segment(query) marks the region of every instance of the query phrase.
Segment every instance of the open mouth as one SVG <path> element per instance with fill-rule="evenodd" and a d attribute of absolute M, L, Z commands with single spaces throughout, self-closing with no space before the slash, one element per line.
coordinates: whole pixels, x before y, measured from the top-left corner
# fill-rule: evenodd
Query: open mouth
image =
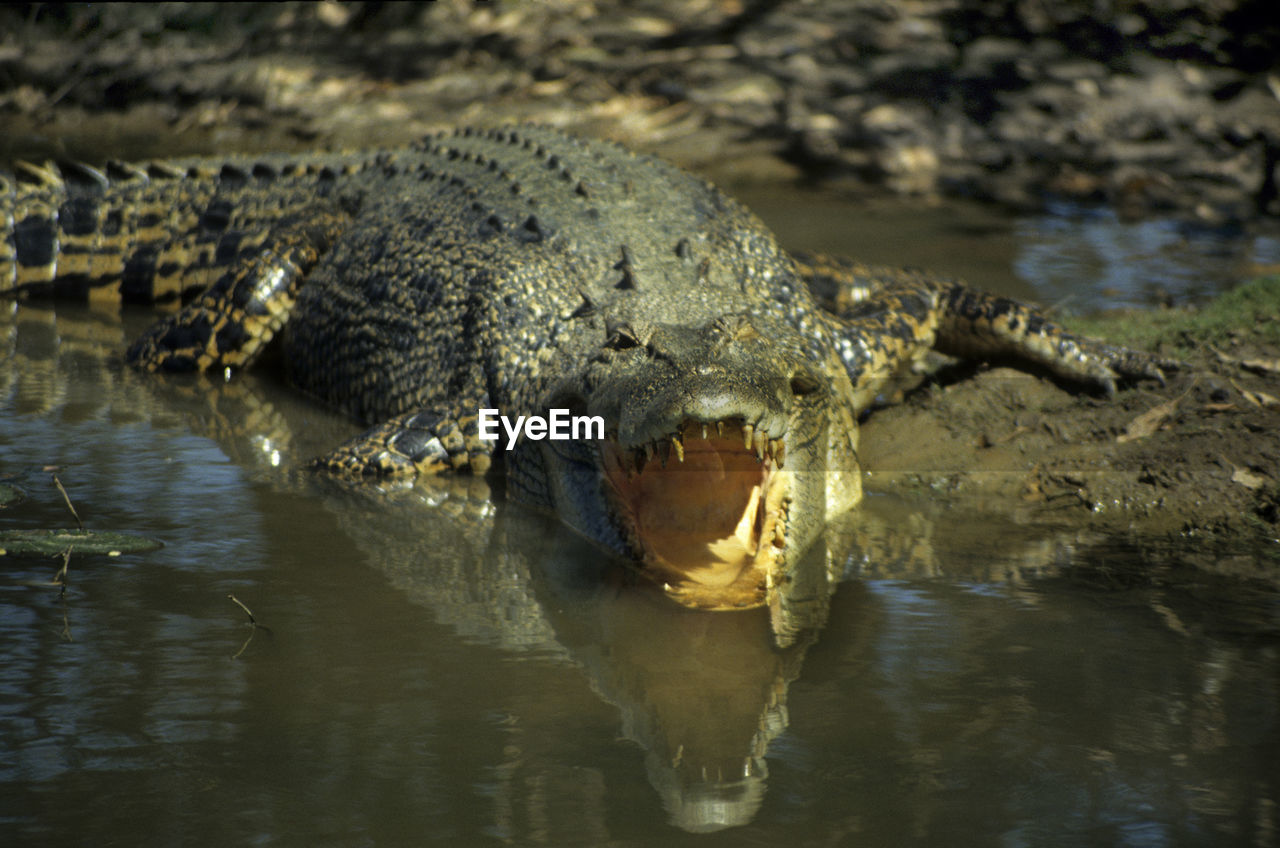
<path fill-rule="evenodd" d="M 637 448 L 622 448 L 613 438 L 602 441 L 602 468 L 625 533 L 651 575 L 662 582 L 669 595 L 689 606 L 712 609 L 737 609 L 763 605 L 785 542 L 791 475 L 784 471 L 785 444 L 739 419 L 717 422 L 684 421 L 673 434 Z"/>

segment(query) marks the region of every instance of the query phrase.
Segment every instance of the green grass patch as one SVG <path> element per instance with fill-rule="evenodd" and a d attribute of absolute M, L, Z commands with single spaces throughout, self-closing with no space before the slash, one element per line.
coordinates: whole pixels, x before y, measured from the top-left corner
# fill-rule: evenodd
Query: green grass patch
<path fill-rule="evenodd" d="M 1177 355 L 1185 355 L 1205 345 L 1221 346 L 1231 335 L 1243 333 L 1258 341 L 1280 345 L 1280 275 L 1258 278 L 1242 284 L 1218 297 L 1202 307 L 1160 310 L 1130 310 L 1093 316 L 1066 318 L 1063 323 L 1072 332 L 1139 349 L 1159 349 Z"/>

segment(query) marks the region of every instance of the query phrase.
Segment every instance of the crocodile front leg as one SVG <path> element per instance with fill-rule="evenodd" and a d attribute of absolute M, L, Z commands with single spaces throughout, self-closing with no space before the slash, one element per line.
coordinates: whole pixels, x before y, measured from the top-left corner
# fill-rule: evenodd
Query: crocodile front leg
<path fill-rule="evenodd" d="M 436 474 L 448 471 L 469 471 L 480 475 L 489 469 L 494 442 L 480 440 L 475 409 L 472 405 L 470 414 L 457 416 L 420 411 L 397 416 L 364 432 L 313 463 L 314 468 L 343 477 L 406 477 L 418 474 Z"/>
<path fill-rule="evenodd" d="M 941 352 L 958 357 L 974 359 L 1006 358 L 1037 365 L 1064 379 L 1093 385 L 1112 396 L 1119 382 L 1152 379 L 1164 383 L 1164 371 L 1186 367 L 1180 362 L 1073 334 L 1047 319 L 1041 310 L 1016 301 L 953 284 L 945 291 L 935 347 Z"/>
<path fill-rule="evenodd" d="M 797 258 L 797 267 L 819 302 L 841 320 L 837 332 L 840 355 L 854 383 L 857 409 L 865 409 L 891 378 L 930 349 L 967 359 L 1000 359 L 1041 367 L 1064 379 L 1094 386 L 1111 395 L 1120 381 L 1143 379 L 1163 380 L 1163 369 L 1176 370 L 1181 363 L 1072 334 L 1048 319 L 1040 309 L 917 271 L 874 267 L 834 257 L 804 255 Z"/>
<path fill-rule="evenodd" d="M 128 349 L 127 361 L 147 371 L 205 371 L 217 369 L 241 369 L 251 364 L 288 319 L 303 281 L 350 222 L 346 214 L 328 209 L 318 209 L 306 217 L 277 222 L 254 258 L 231 269 L 191 303 L 154 325 Z"/>

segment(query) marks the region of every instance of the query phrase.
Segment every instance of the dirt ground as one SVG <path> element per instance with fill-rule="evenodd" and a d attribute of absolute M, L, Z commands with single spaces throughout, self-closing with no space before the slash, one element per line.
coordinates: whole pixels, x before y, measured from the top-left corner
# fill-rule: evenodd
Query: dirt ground
<path fill-rule="evenodd" d="M 905 395 L 903 402 L 874 411 L 863 424 L 861 456 L 871 473 L 868 491 L 929 492 L 972 507 L 987 505 L 1036 523 L 1065 523 L 1108 531 L 1163 536 L 1280 539 L 1280 347 L 1275 317 L 1280 314 L 1280 276 L 1253 282 L 1199 311 L 1181 310 L 1092 321 L 1088 329 L 1112 341 L 1157 336 L 1154 347 L 1185 361 L 1189 367 L 1168 375 L 1167 385 L 1150 382 L 1123 389 L 1113 398 L 1068 392 L 1047 379 L 1005 367 L 944 368 Z M 1234 320 L 1233 329 L 1222 331 L 1222 320 Z"/>
<path fill-rule="evenodd" d="M 906 4 L 737 0 L 487 3 L 444 0 L 431 4 L 8 4 L 0 13 L 0 159 L 60 156 L 94 161 L 126 151 L 132 157 L 395 145 L 450 125 L 532 119 L 648 149 L 722 180 L 806 180 L 856 191 L 976 197 L 1022 208 L 1042 208 L 1056 199 L 1111 204 L 1124 215 L 1168 214 L 1212 226 L 1274 229 L 1280 209 L 1276 170 L 1280 159 L 1280 32 L 1267 0 L 1155 1 L 1108 5 L 1011 0 L 961 4 L 932 0 Z M 1204 309 L 1117 317 L 1089 325 L 1094 334 L 1187 359 L 1165 386 L 1142 384 L 1109 399 L 1069 393 L 1046 379 L 1004 368 L 940 369 L 897 403 L 874 411 L 864 424 L 862 453 L 872 491 L 917 491 L 997 505 L 1029 520 L 1078 523 L 1148 534 L 1280 539 L 1280 336 L 1280 278 L 1270 278 Z"/>

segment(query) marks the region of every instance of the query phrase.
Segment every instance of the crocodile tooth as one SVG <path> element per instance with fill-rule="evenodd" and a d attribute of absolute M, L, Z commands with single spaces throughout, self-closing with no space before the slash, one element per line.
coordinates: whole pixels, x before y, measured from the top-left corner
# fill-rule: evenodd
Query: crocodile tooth
<path fill-rule="evenodd" d="M 682 463 L 684 462 L 684 451 L 682 441 L 678 438 L 671 438 L 670 443 L 671 447 L 674 447 L 678 461 Z"/>
<path fill-rule="evenodd" d="M 702 423 L 701 428 L 701 436 L 704 441 L 708 439 L 708 429 L 706 423 Z"/>
<path fill-rule="evenodd" d="M 646 443 L 643 448 L 646 461 L 651 461 L 655 455 L 654 443 Z"/>
<path fill-rule="evenodd" d="M 715 424 L 716 430 L 719 437 L 724 437 L 724 423 L 718 420 Z"/>
<path fill-rule="evenodd" d="M 613 455 L 613 463 L 616 464 L 618 470 L 624 472 L 628 480 L 632 479 L 636 473 L 634 462 L 621 449 Z"/>
<path fill-rule="evenodd" d="M 785 441 L 779 438 L 774 453 L 774 457 L 777 468 L 781 469 L 784 465 L 786 453 L 786 448 Z"/>
<path fill-rule="evenodd" d="M 642 473 L 647 462 L 647 458 L 644 450 L 640 448 L 635 448 L 633 455 L 635 468 L 637 473 Z"/>
<path fill-rule="evenodd" d="M 742 426 L 743 444 L 745 449 L 750 450 L 752 446 L 754 433 L 754 429 L 753 425 L 744 423 Z"/>
<path fill-rule="evenodd" d="M 674 438 L 670 441 L 665 440 L 658 443 L 657 452 L 662 466 L 665 470 L 666 465 L 671 453 L 671 448 Z"/>
<path fill-rule="evenodd" d="M 768 436 L 764 433 L 759 431 L 754 435 L 752 445 L 758 460 L 763 462 L 766 440 Z"/>

